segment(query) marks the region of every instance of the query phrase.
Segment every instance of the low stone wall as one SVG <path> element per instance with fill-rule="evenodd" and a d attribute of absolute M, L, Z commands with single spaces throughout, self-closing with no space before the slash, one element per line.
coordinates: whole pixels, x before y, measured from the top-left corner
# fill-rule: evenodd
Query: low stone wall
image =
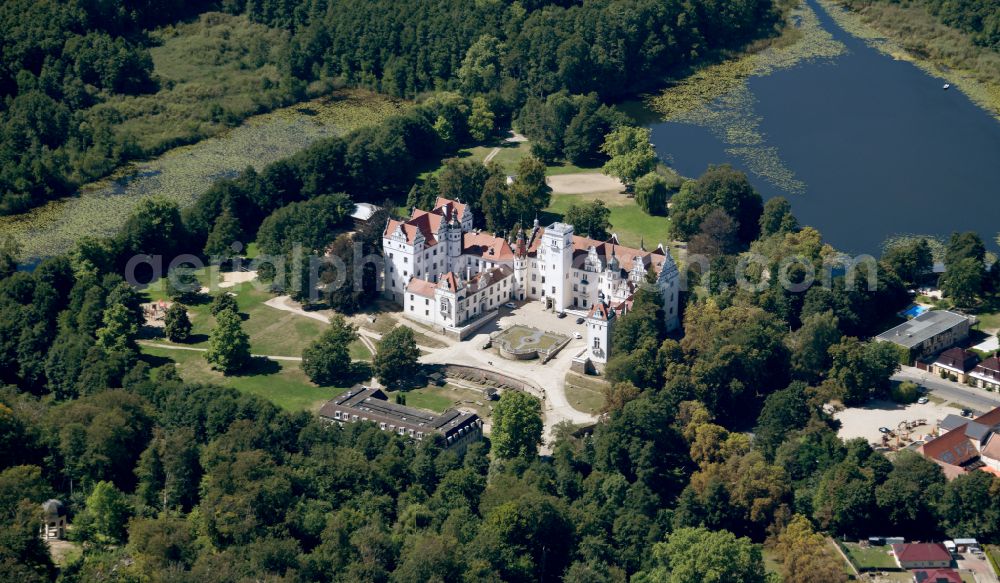
<path fill-rule="evenodd" d="M 471 336 L 480 328 L 486 324 L 496 319 L 499 313 L 498 309 L 488 313 L 476 320 L 470 323 L 460 327 L 444 327 L 444 334 L 451 338 L 463 341 Z"/>
<path fill-rule="evenodd" d="M 539 353 L 537 349 L 523 349 L 517 350 L 509 349 L 507 343 L 494 341 L 494 346 L 495 344 L 499 356 L 508 360 L 531 360 L 539 357 Z"/>
<path fill-rule="evenodd" d="M 529 392 L 533 392 L 540 391 L 540 388 L 532 384 L 498 372 L 464 365 L 450 364 L 446 364 L 441 367 L 446 375 L 461 378 L 470 379 L 480 383 L 490 383 L 505 388 Z"/>
<path fill-rule="evenodd" d="M 566 337 L 564 340 L 544 353 L 542 360 L 542 364 L 546 363 L 557 355 L 564 347 L 568 345 L 572 338 Z"/>

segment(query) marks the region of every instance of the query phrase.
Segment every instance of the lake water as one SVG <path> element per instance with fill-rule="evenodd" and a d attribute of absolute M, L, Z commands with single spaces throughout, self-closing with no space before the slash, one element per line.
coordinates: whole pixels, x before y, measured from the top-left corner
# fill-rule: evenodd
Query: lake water
<path fill-rule="evenodd" d="M 977 230 L 991 248 L 1000 228 L 1000 123 L 956 89 L 942 90 L 945 81 L 929 75 L 910 63 L 892 59 L 840 28 L 823 8 L 809 0 L 823 27 L 848 48 L 846 53 L 832 59 L 808 62 L 747 81 L 764 146 L 773 147 L 783 162 L 805 186 L 803 191 L 792 193 L 750 170 L 745 161 L 726 151 L 729 146 L 707 127 L 685 123 L 659 122 L 648 124 L 660 155 L 685 176 L 699 176 L 709 164 L 727 162 L 748 173 L 755 187 L 766 197 L 786 195 L 801 223 L 815 227 L 838 249 L 852 253 L 878 253 L 887 237 L 899 234 L 949 235 L 952 231 Z"/>

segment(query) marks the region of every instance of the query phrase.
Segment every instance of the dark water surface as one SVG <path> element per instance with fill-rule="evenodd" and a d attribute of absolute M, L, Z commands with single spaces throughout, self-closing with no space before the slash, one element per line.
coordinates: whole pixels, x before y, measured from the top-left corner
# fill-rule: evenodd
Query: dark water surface
<path fill-rule="evenodd" d="M 767 146 L 775 147 L 784 163 L 806 186 L 806 192 L 788 193 L 754 173 L 726 150 L 727 146 L 706 127 L 670 122 L 648 123 L 659 153 L 685 176 L 699 176 L 709 163 L 728 162 L 748 173 L 756 188 L 766 197 L 785 195 L 801 223 L 816 227 L 834 247 L 852 253 L 878 253 L 887 236 L 910 233 L 946 236 L 956 230 L 977 230 L 992 249 L 1000 226 L 1000 123 L 957 90 L 942 90 L 943 81 L 906 62 L 893 60 L 840 28 L 821 7 L 810 1 L 823 27 L 849 50 L 835 59 L 804 64 L 749 80 L 749 89 L 755 98 L 753 113 L 761 117 L 760 126 Z"/>

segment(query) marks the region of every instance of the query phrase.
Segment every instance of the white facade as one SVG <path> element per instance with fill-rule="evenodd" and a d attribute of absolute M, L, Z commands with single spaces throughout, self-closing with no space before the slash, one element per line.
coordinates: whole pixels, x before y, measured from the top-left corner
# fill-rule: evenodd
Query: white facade
<path fill-rule="evenodd" d="M 439 198 L 431 212 L 414 210 L 407 221 L 389 220 L 382 238 L 386 263 L 384 291 L 386 297 L 404 306 L 404 312 L 409 316 L 435 325 L 458 326 L 482 316 L 508 301 L 541 300 L 549 310 L 589 315 L 601 296 L 610 309 L 620 315 L 628 312 L 635 290 L 646 281 L 650 271 L 656 274 L 655 283 L 664 300 L 664 316 L 668 331 L 679 327 L 679 273 L 674 260 L 662 245 L 653 251 L 622 247 L 614 236 L 609 241 L 597 241 L 576 235 L 572 225 L 557 222 L 543 229 L 536 221 L 529 232 L 520 231 L 509 240 L 474 230 L 471 210 L 460 202 Z M 607 360 L 607 344 L 605 340 L 603 351 Z"/>

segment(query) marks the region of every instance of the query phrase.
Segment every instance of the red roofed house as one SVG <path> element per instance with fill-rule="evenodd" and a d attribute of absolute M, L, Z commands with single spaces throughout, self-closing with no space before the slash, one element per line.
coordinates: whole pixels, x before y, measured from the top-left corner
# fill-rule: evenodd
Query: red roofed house
<path fill-rule="evenodd" d="M 1000 390 L 1000 358 L 993 356 L 988 358 L 978 365 L 969 375 L 971 384 L 976 387 L 993 390 Z"/>
<path fill-rule="evenodd" d="M 942 543 L 906 543 L 892 545 L 893 553 L 900 567 L 904 569 L 938 569 L 951 567 L 952 555 Z"/>
<path fill-rule="evenodd" d="M 913 571 L 914 583 L 963 583 L 961 576 L 955 569 L 920 569 Z"/>
<path fill-rule="evenodd" d="M 978 362 L 978 358 L 976 354 L 958 347 L 954 347 L 947 350 L 940 354 L 930 368 L 936 374 L 956 377 L 959 382 L 965 383 L 968 379 L 968 375 L 976 366 Z"/>

